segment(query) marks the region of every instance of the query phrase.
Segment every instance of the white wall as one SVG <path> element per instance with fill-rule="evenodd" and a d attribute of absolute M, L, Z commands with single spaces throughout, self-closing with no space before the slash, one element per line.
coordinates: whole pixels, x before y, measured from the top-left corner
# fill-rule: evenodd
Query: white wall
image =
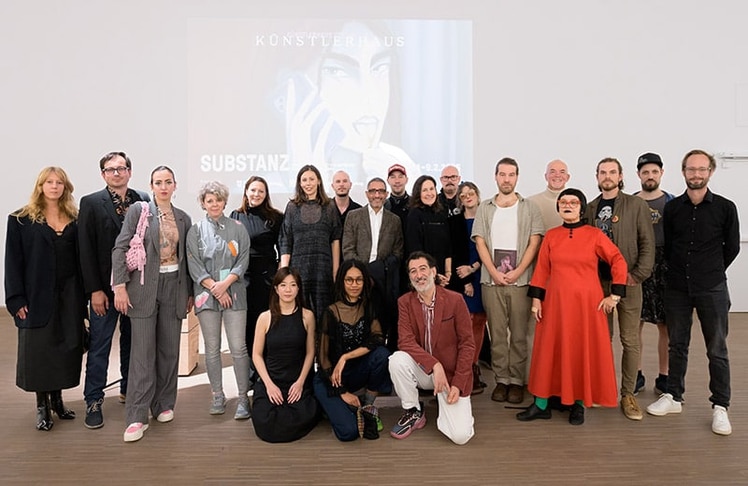
<path fill-rule="evenodd" d="M 624 165 L 628 191 L 638 187 L 634 172 L 636 156 L 647 151 L 659 152 L 666 162 L 665 189 L 679 194 L 685 188 L 677 167 L 683 154 L 695 146 L 714 152 L 748 152 L 748 42 L 744 39 L 748 3 L 738 0 L 708 2 L 667 0 L 616 2 L 592 0 L 513 2 L 506 1 L 382 0 L 378 2 L 279 0 L 274 2 L 147 0 L 125 2 L 84 0 L 40 1 L 0 2 L 0 146 L 4 152 L 5 176 L 0 179 L 0 213 L 8 213 L 26 203 L 38 170 L 47 165 L 62 165 L 74 181 L 76 198 L 103 187 L 96 168 L 100 155 L 111 150 L 125 150 L 134 160 L 133 186 L 146 189 L 150 169 L 163 162 L 175 168 L 179 182 L 187 171 L 187 22 L 195 18 L 425 18 L 473 20 L 474 173 L 486 197 L 496 191 L 492 179 L 494 162 L 506 154 L 519 160 L 521 171 L 519 191 L 527 195 L 542 190 L 544 164 L 556 156 L 567 160 L 572 173 L 571 185 L 582 188 L 589 196 L 595 195 L 594 166 L 603 156 L 616 156 Z M 734 162 L 713 174 L 712 189 L 736 201 L 746 223 L 748 196 L 743 187 L 748 168 Z M 736 298 L 748 290 L 747 259 L 742 254 L 729 272 L 735 310 L 748 310 L 748 302 Z M 192 194 L 179 190 L 176 203 L 197 217 L 201 214 Z"/>

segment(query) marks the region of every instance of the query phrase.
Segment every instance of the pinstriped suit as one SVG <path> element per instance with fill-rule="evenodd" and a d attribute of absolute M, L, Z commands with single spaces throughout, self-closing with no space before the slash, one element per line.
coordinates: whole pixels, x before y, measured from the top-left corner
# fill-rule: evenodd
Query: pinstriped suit
<path fill-rule="evenodd" d="M 155 202 L 150 202 L 149 225 L 145 233 L 146 264 L 144 270 L 144 285 L 140 286 L 140 272 L 136 270 L 130 274 L 126 270 L 125 256 L 130 241 L 136 230 L 141 211 L 140 204 L 133 205 L 129 208 L 112 252 L 112 285 L 125 283 L 132 307 L 128 312 L 132 323 L 132 340 L 126 413 L 126 423 L 142 422 L 147 424 L 149 407 L 154 417 L 163 411 L 173 409 L 176 402 L 179 343 L 182 319 L 186 316 L 188 300 L 192 293 L 192 282 L 187 268 L 186 247 L 186 236 L 191 224 L 190 216 L 178 208 L 172 208 L 179 236 L 178 253 L 178 272 L 160 274 L 159 223 Z"/>

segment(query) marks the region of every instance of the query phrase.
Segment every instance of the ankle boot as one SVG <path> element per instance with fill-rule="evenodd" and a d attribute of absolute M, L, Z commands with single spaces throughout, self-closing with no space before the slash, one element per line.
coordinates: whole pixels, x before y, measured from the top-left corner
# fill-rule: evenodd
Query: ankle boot
<path fill-rule="evenodd" d="M 74 419 L 76 416 L 75 412 L 65 407 L 62 398 L 62 394 L 60 390 L 50 392 L 50 402 L 52 410 L 55 412 L 60 419 L 67 420 Z"/>
<path fill-rule="evenodd" d="M 36 426 L 37 430 L 49 431 L 53 427 L 53 423 L 50 410 L 49 396 L 47 392 L 36 392 L 37 404 L 37 422 Z"/>

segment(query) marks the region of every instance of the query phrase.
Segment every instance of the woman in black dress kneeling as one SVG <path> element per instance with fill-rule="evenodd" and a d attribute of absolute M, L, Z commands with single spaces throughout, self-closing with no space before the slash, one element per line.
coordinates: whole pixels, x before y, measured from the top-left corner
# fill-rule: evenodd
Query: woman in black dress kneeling
<path fill-rule="evenodd" d="M 252 360 L 260 377 L 254 388 L 252 419 L 257 436 L 267 442 L 290 442 L 304 437 L 315 427 L 319 419 L 318 406 L 312 390 L 312 377 L 311 371 L 315 352 L 315 321 L 312 311 L 302 307 L 301 277 L 294 268 L 284 267 L 279 269 L 274 278 L 269 309 L 261 314 L 257 322 L 252 356 Z"/>

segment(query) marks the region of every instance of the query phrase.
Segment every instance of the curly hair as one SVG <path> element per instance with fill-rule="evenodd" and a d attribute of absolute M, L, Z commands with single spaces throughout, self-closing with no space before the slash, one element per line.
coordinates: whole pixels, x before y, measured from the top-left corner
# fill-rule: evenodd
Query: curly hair
<path fill-rule="evenodd" d="M 227 202 L 230 192 L 227 186 L 219 181 L 208 181 L 201 186 L 198 192 L 198 201 L 202 207 L 208 195 L 213 195 L 220 201 Z"/>

